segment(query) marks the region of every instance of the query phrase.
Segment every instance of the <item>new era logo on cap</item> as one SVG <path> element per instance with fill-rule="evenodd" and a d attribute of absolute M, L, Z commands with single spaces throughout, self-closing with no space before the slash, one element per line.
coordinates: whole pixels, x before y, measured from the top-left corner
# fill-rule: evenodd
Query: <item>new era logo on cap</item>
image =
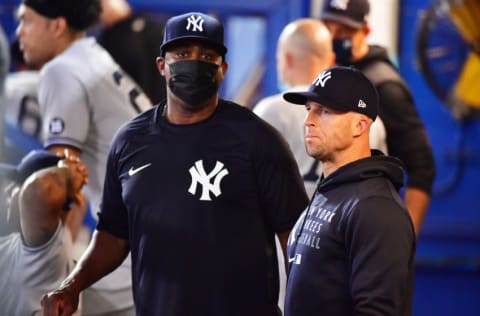
<path fill-rule="evenodd" d="M 304 105 L 309 101 L 316 102 L 326 107 L 342 112 L 357 112 L 365 115 L 375 120 L 378 110 L 378 96 L 375 88 L 366 76 L 356 69 L 349 67 L 332 67 L 322 72 L 313 82 L 308 91 L 304 92 L 290 92 L 283 95 L 285 100 L 292 103 Z"/>

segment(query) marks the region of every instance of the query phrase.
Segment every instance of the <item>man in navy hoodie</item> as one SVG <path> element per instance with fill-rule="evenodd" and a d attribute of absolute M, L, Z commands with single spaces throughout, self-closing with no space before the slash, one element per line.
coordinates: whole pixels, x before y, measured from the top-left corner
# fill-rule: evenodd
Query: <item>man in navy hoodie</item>
<path fill-rule="evenodd" d="M 299 219 L 291 233 L 288 243 L 288 254 L 289 268 L 286 295 L 285 316 L 318 315 L 340 316 L 357 315 L 411 315 L 414 270 L 415 234 L 411 219 L 398 193 L 398 189 L 403 185 L 403 169 L 400 160 L 371 150 L 369 146 L 369 129 L 378 112 L 378 98 L 376 90 L 372 84 L 361 72 L 348 67 L 333 67 L 322 72 L 313 83 L 307 92 L 293 92 L 284 94 L 284 98 L 292 103 L 305 105 L 307 112 L 305 123 L 305 143 L 308 154 L 322 162 L 323 174 L 311 202 Z"/>

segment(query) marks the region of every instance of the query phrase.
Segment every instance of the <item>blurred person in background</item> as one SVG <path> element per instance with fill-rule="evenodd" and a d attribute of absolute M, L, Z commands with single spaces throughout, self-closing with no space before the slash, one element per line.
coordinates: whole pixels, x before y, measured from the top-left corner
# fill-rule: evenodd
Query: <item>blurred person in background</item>
<path fill-rule="evenodd" d="M 7 76 L 5 83 L 5 115 L 6 123 L 20 133 L 31 138 L 31 143 L 41 145 L 42 141 L 41 136 L 42 123 L 38 101 L 38 97 L 37 93 L 40 74 L 38 67 L 30 67 L 26 64 L 17 39 L 10 46 L 10 50 L 13 70 Z M 21 146 L 21 144 L 12 143 L 8 144 L 10 147 Z M 9 150 L 15 150 L 19 151 L 23 148 L 9 148 Z"/>
<path fill-rule="evenodd" d="M 332 34 L 333 40 L 333 46 L 336 56 L 336 63 L 340 65 L 350 65 L 362 71 L 374 84 L 378 92 L 380 101 L 379 116 L 385 125 L 387 136 L 387 144 L 389 154 L 398 158 L 405 164 L 407 173 L 407 186 L 404 193 L 405 204 L 412 218 L 417 236 L 420 232 L 421 226 L 428 209 L 435 173 L 435 165 L 432 150 L 426 130 L 417 112 L 411 92 L 406 82 L 402 79 L 397 70 L 388 57 L 387 52 L 383 47 L 368 44 L 367 39 L 370 29 L 368 18 L 370 11 L 370 4 L 368 0 L 351 0 L 347 1 L 325 0 L 320 17 Z"/>
<path fill-rule="evenodd" d="M 4 115 L 5 111 L 4 100 L 4 94 L 5 80 L 7 75 L 9 71 L 10 64 L 9 47 L 8 41 L 6 37 L 3 29 L 0 24 L 0 161 L 4 161 L 5 157 L 4 146 Z M 0 184 L 1 186 L 1 179 Z"/>
<path fill-rule="evenodd" d="M 165 99 L 165 78 L 159 74 L 155 66 L 155 60 L 159 53 L 159 47 L 158 43 L 162 43 L 164 24 L 163 18 L 150 14 L 135 12 L 126 0 L 101 0 L 102 10 L 100 18 L 103 27 L 97 37 L 98 43 L 105 48 L 126 73 L 130 75 L 150 99 L 155 104 Z"/>
<path fill-rule="evenodd" d="M 0 176 L 9 181 L 5 189 L 1 194 L 0 225 L 0 280 L 0 315 L 18 316 L 31 315 L 41 315 L 41 299 L 45 291 L 53 290 L 73 269 L 74 263 L 72 243 L 76 237 L 86 209 L 83 203 L 81 188 L 87 181 L 87 171 L 82 162 L 67 155 L 62 158 L 49 151 L 43 150 L 30 151 L 17 165 L 0 164 Z"/>
<path fill-rule="evenodd" d="M 74 157 L 81 157 L 89 171 L 89 182 L 84 189 L 92 214 L 96 218 L 102 192 L 108 151 L 114 135 L 120 126 L 141 112 L 151 107 L 150 100 L 95 39 L 86 35 L 86 30 L 98 22 L 101 11 L 100 0 L 24 0 L 17 11 L 19 22 L 16 32 L 26 63 L 32 66 L 41 67 L 38 94 L 38 100 L 43 124 L 42 131 L 43 146 L 50 150 L 61 154 L 67 148 Z M 94 284 L 83 293 L 83 315 L 134 315 L 134 307 L 131 289 L 131 264 L 129 256 L 118 269 L 107 277 Z"/>

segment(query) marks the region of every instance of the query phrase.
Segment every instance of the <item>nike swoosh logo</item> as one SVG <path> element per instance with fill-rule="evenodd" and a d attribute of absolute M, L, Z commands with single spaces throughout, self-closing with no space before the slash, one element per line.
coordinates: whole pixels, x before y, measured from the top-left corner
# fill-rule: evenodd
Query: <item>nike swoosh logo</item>
<path fill-rule="evenodd" d="M 298 253 L 296 254 L 292 257 L 290 258 L 289 256 L 288 261 L 290 263 L 297 264 L 297 265 L 301 264 L 302 256 L 302 255 Z"/>
<path fill-rule="evenodd" d="M 146 164 L 137 168 L 131 167 L 129 171 L 128 170 L 128 175 L 131 176 L 132 176 L 144 169 L 150 166 L 151 165 L 153 164 L 151 163 L 147 163 L 149 164 Z"/>

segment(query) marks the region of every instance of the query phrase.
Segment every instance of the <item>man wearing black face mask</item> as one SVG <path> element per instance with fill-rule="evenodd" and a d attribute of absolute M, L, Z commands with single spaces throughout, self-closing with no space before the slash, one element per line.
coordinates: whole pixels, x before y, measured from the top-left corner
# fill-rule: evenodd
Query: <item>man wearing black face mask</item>
<path fill-rule="evenodd" d="M 132 273 L 136 315 L 156 315 L 177 316 L 198 315 L 221 316 L 237 315 L 278 316 L 278 267 L 274 241 L 276 233 L 285 251 L 288 234 L 308 201 L 295 161 L 285 142 L 274 129 L 246 108 L 219 98 L 218 89 L 227 69 L 225 58 L 227 50 L 223 43 L 223 26 L 215 18 L 201 13 L 193 12 L 170 18 L 167 22 L 160 56 L 157 60 L 158 69 L 167 81 L 167 100 L 139 116 L 119 130 L 110 150 L 98 227 L 88 254 L 81 259 L 75 272 L 64 281 L 60 289 L 45 296 L 43 303 L 46 316 L 61 311 L 67 315 L 76 308 L 79 292 L 117 266 L 130 251 L 132 256 Z"/>
<path fill-rule="evenodd" d="M 363 72 L 374 84 L 378 92 L 380 101 L 379 115 L 385 126 L 387 134 L 387 146 L 390 155 L 400 158 L 405 165 L 408 177 L 404 200 L 413 221 L 416 233 L 418 235 L 424 218 L 428 209 L 433 182 L 435 175 L 435 166 L 431 146 L 424 126 L 417 112 L 411 92 L 388 57 L 386 50 L 382 47 L 374 45 L 368 45 L 366 38 L 370 31 L 368 20 L 370 5 L 368 0 L 348 0 L 344 1 L 332 0 L 325 0 L 320 17 L 332 33 L 336 64 L 353 66 Z"/>

